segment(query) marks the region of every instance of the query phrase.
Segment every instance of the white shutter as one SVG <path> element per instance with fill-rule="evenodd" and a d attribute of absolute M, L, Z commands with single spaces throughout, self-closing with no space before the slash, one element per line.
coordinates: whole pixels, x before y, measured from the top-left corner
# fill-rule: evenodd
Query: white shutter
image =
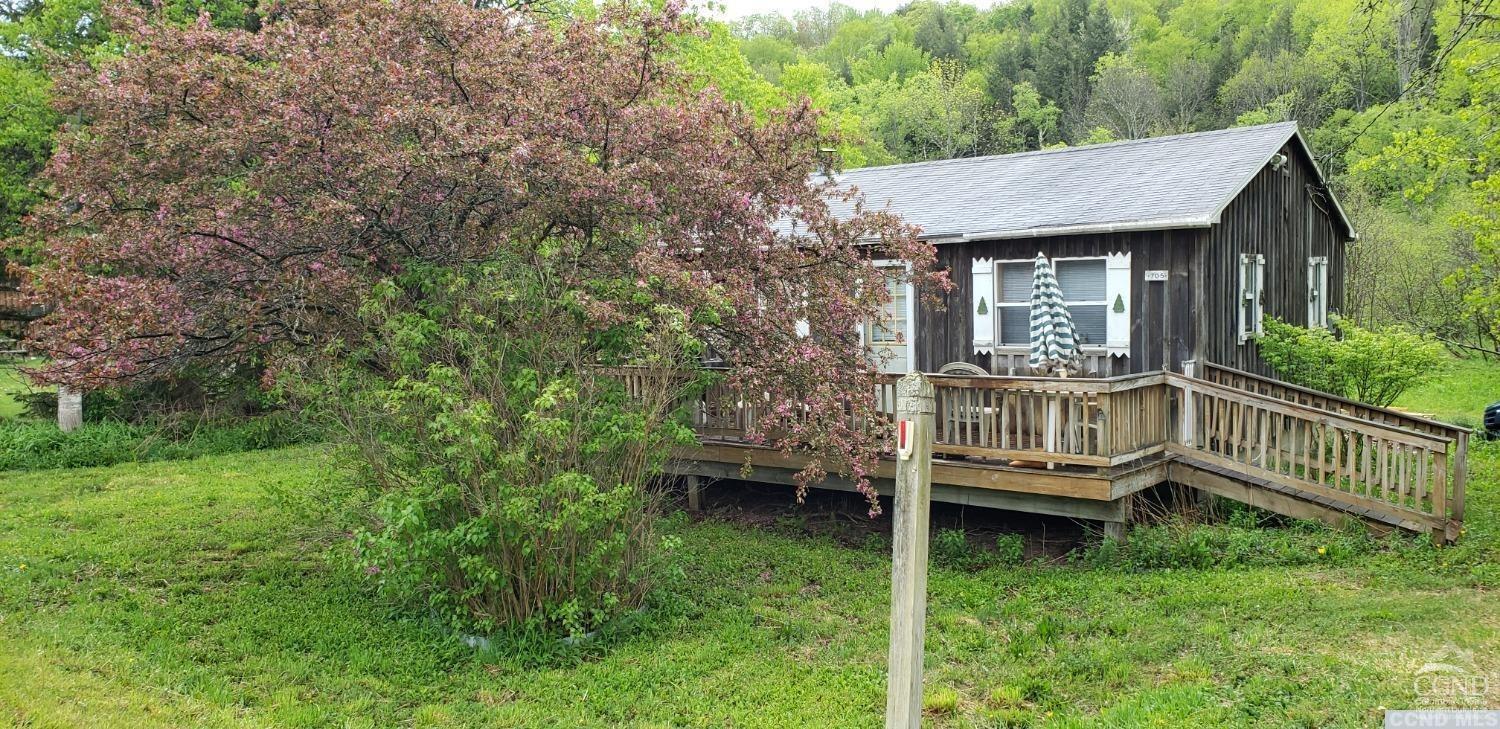
<path fill-rule="evenodd" d="M 1110 356 L 1130 356 L 1131 304 L 1131 254 L 1126 252 L 1107 255 L 1106 261 L 1106 300 L 1107 351 Z"/>
<path fill-rule="evenodd" d="M 1256 329 L 1257 323 L 1252 321 L 1255 307 L 1251 302 L 1259 299 L 1255 287 L 1256 269 L 1255 264 L 1256 254 L 1243 254 L 1239 255 L 1239 284 L 1235 303 L 1237 322 L 1238 341 L 1241 345 L 1248 341 Z"/>
<path fill-rule="evenodd" d="M 998 315 L 996 308 L 994 278 L 994 263 L 992 259 L 985 258 L 972 260 L 971 300 L 970 304 L 973 323 L 973 345 L 975 354 L 992 354 L 995 345 L 996 321 Z"/>
<path fill-rule="evenodd" d="M 1255 318 L 1253 324 L 1253 331 L 1256 336 L 1263 334 L 1264 303 L 1264 292 L 1266 259 L 1263 254 L 1256 254 L 1255 259 L 1255 277 L 1254 300 Z"/>
<path fill-rule="evenodd" d="M 1307 327 L 1312 328 L 1322 328 L 1328 326 L 1327 275 L 1327 257 L 1310 257 L 1308 261 L 1308 319 Z"/>

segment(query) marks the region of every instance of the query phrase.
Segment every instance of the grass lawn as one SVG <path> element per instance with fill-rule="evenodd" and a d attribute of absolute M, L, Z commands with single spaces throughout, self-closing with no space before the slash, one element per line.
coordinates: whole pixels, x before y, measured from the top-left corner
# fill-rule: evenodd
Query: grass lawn
<path fill-rule="evenodd" d="M 30 385 L 17 370 L 17 362 L 13 360 L 0 360 L 0 420 L 16 417 L 24 411 L 18 396 L 33 389 Z"/>
<path fill-rule="evenodd" d="M 640 626 L 578 651 L 537 659 L 478 654 L 424 620 L 379 603 L 359 576 L 331 558 L 345 542 L 272 495 L 307 493 L 318 479 L 320 451 L 303 448 L 172 462 L 0 475 L 0 725 L 393 726 L 872 726 L 882 713 L 889 561 L 882 546 L 845 547 L 829 539 L 677 517 L 668 526 L 684 539 L 683 574 Z M 1063 565 L 932 571 L 927 693 L 939 701 L 930 723 L 940 726 L 1236 725 L 1369 726 L 1379 721 L 1379 707 L 1421 705 L 1413 682 L 1420 667 L 1435 656 L 1494 672 L 1500 664 L 1500 599 L 1495 598 L 1499 450 L 1479 448 L 1472 487 L 1470 535 L 1462 546 L 1440 552 L 1413 541 L 1294 566 L 1148 570 Z M 1347 535 L 1309 531 L 1307 550 Z"/>
<path fill-rule="evenodd" d="M 1442 421 L 1474 427 L 1480 423 L 1485 406 L 1500 400 L 1500 363 L 1476 359 L 1463 360 L 1451 359 L 1443 375 L 1424 385 L 1408 391 L 1395 403 L 1399 408 L 1428 415 Z"/>

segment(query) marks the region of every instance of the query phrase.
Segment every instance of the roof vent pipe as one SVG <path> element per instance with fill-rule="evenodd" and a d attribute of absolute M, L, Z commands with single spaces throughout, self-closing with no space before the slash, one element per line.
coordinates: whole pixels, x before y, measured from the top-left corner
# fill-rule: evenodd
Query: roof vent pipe
<path fill-rule="evenodd" d="M 820 147 L 817 153 L 819 160 L 820 172 L 830 181 L 834 179 L 834 164 L 838 150 L 832 147 Z"/>

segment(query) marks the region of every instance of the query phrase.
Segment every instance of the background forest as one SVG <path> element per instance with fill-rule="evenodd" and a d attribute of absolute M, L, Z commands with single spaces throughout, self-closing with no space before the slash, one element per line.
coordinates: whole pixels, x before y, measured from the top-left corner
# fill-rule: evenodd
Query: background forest
<path fill-rule="evenodd" d="M 1456 352 L 1493 354 L 1500 346 L 1500 32 L 1493 0 L 1017 0 L 982 10 L 968 4 L 917 1 L 889 14 L 834 4 L 785 16 L 763 15 L 709 25 L 709 36 L 681 41 L 683 62 L 731 98 L 763 113 L 804 94 L 829 113 L 824 123 L 842 133 L 841 163 L 851 167 L 1031 150 L 1287 120 L 1298 121 L 1363 236 L 1352 251 L 1346 315 L 1363 324 L 1404 323 L 1442 338 Z M 0 239 L 17 232 L 17 221 L 43 193 L 31 182 L 47 159 L 57 118 L 49 105 L 49 68 L 72 53 L 111 53 L 109 31 L 97 20 L 97 0 L 8 0 L 0 5 Z M 216 24 L 255 28 L 272 6 L 231 0 L 171 0 L 164 9 L 187 23 L 206 9 Z M 27 240 L 12 240 L 10 258 L 26 258 Z M 585 2 L 559 12 L 590 12 Z"/>
<path fill-rule="evenodd" d="M 752 16 L 718 28 L 712 38 L 689 49 L 691 61 L 733 97 L 762 108 L 804 93 L 830 112 L 829 122 L 846 135 L 841 160 L 850 167 L 1013 152 L 1291 120 L 1298 121 L 1363 236 L 1352 250 L 1346 314 L 1362 324 L 1408 324 L 1441 337 L 1456 352 L 1494 351 L 1500 331 L 1500 288 L 1497 284 L 1497 217 L 1500 213 L 1500 41 L 1493 2 L 1460 0 L 1018 0 L 983 10 L 961 3 L 915 2 L 893 13 L 861 12 L 838 4 L 785 16 Z"/>

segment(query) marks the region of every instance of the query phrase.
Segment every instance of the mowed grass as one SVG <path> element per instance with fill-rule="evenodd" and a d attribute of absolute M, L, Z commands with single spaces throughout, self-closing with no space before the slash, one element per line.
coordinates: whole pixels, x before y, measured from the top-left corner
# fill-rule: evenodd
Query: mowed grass
<path fill-rule="evenodd" d="M 24 411 L 24 406 L 18 397 L 34 390 L 18 370 L 18 363 L 14 360 L 0 360 L 0 420 L 17 417 Z"/>
<path fill-rule="evenodd" d="M 1427 415 L 1442 421 L 1472 427 L 1480 424 L 1484 408 L 1491 403 L 1500 402 L 1500 362 L 1480 359 L 1451 359 L 1446 362 L 1442 375 L 1427 383 L 1406 392 L 1395 404 L 1398 408 Z"/>
<path fill-rule="evenodd" d="M 299 448 L 193 460 L 74 470 L 0 473 L 0 726 L 875 726 L 883 713 L 889 560 L 884 546 L 845 547 L 829 539 L 674 516 L 665 527 L 683 538 L 681 577 L 671 580 L 635 626 L 573 651 L 480 654 L 415 612 L 384 605 L 363 578 L 337 560 L 346 539 L 279 496 L 317 493 L 322 451 Z M 931 571 L 927 650 L 929 723 L 935 726 L 1369 726 L 1380 722 L 1380 707 L 1432 705 L 1414 684 L 1422 665 L 1435 657 L 1494 672 L 1500 653 L 1500 600 L 1495 597 L 1499 451 L 1478 447 L 1471 493 L 1472 530 L 1461 547 L 1436 551 L 1417 538 L 1295 567 L 1145 570 L 1072 564 Z M 1307 531 L 1309 551 L 1321 537 L 1348 539 L 1345 534 Z"/>

